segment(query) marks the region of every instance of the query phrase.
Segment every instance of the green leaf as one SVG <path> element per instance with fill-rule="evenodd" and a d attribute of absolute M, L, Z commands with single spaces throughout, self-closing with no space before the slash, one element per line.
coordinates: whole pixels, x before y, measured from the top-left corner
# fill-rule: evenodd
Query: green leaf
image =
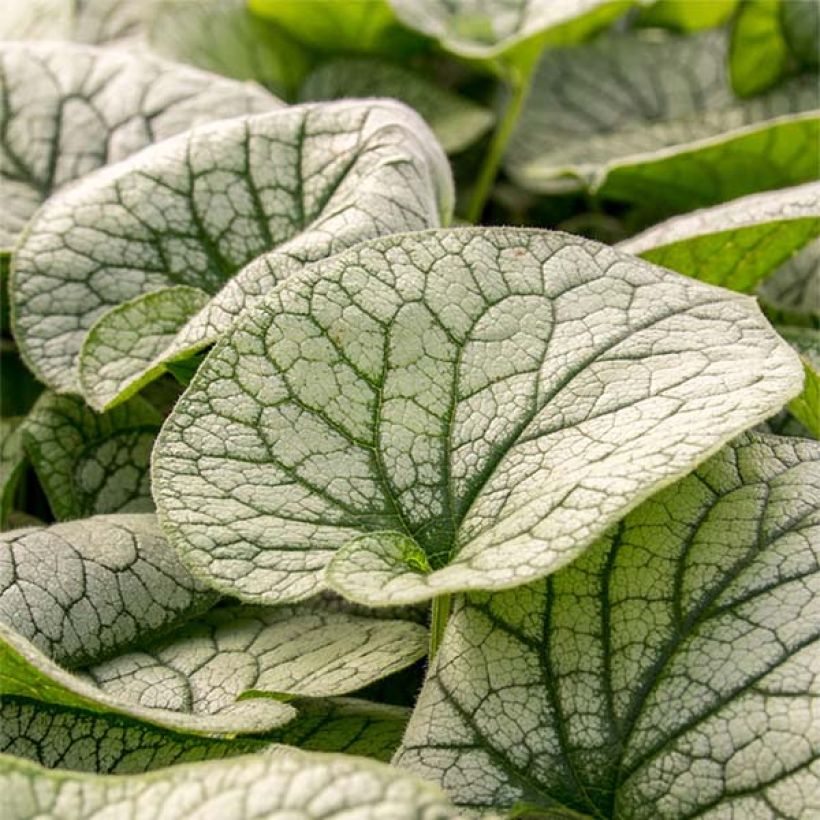
<path fill-rule="evenodd" d="M 694 281 L 577 236 L 513 229 L 472 229 L 422 232 L 372 241 L 325 261 L 286 282 L 243 315 L 210 355 L 164 425 L 154 453 L 154 493 L 165 534 L 194 572 L 215 588 L 250 602 L 273 603 L 309 597 L 328 584 L 351 600 L 371 605 L 409 603 L 460 590 L 513 587 L 548 574 L 574 559 L 611 524 L 651 493 L 689 471 L 734 435 L 769 416 L 800 390 L 802 374 L 798 359 L 769 326 L 751 299 Z"/>
<path fill-rule="evenodd" d="M 798 184 L 817 179 L 816 145 L 820 132 L 820 94 L 815 77 L 798 77 L 763 96 L 744 101 L 733 96 L 725 67 L 727 49 L 724 35 L 717 31 L 684 38 L 652 31 L 601 39 L 587 46 L 547 52 L 538 66 L 532 90 L 507 153 L 505 166 L 517 185 L 547 194 L 585 188 L 603 197 L 637 203 L 663 213 L 689 210 L 758 191 Z"/>
<path fill-rule="evenodd" d="M 813 242 L 778 268 L 773 274 L 766 279 L 758 289 L 760 297 L 779 311 L 805 318 L 805 322 L 820 327 L 820 240 Z"/>
<path fill-rule="evenodd" d="M 632 0 L 562 0 L 558 2 L 530 2 L 526 0 L 510 0 L 504 3 L 469 0 L 390 0 L 399 19 L 408 26 L 438 40 L 442 48 L 456 55 L 504 72 L 510 68 L 526 71 L 546 45 L 563 45 L 580 42 L 609 24 L 633 4 Z"/>
<path fill-rule="evenodd" d="M 783 190 L 752 195 L 720 205 L 675 217 L 619 244 L 620 250 L 640 256 L 652 262 L 702 280 L 743 292 L 752 292 L 765 277 L 798 250 L 820 234 L 820 183 L 815 182 Z"/>
<path fill-rule="evenodd" d="M 23 447 L 20 427 L 24 417 L 0 417 L 0 530 L 6 528 L 19 482 L 25 470 L 26 464 L 26 455 Z"/>
<path fill-rule="evenodd" d="M 53 513 L 58 520 L 82 518 L 99 513 L 132 512 L 148 512 L 153 509 L 148 470 L 152 446 L 162 420 L 161 415 L 146 401 L 138 396 L 104 414 L 98 416 L 77 397 L 44 393 L 26 419 L 22 429 L 23 445 L 45 492 Z"/>
<path fill-rule="evenodd" d="M 426 46 L 425 40 L 416 33 L 408 30 L 400 24 L 388 0 L 271 0 L 248 0 L 248 6 L 252 12 L 275 23 L 277 27 L 313 50 L 322 53 L 372 53 L 395 57 L 404 57 Z"/>
<path fill-rule="evenodd" d="M 299 717 L 282 728 L 266 733 L 263 737 L 226 739 L 197 737 L 159 729 L 112 714 L 98 714 L 6 696 L 0 703 L 0 752 L 30 759 L 45 766 L 109 774 L 140 773 L 173 765 L 235 756 L 263 750 L 277 743 L 293 745 L 308 751 L 342 752 L 370 757 L 387 762 L 398 747 L 410 710 L 346 698 L 299 702 Z"/>
<path fill-rule="evenodd" d="M 458 805 L 501 808 L 524 800 L 545 811 L 565 809 L 596 818 L 809 817 L 816 803 L 816 764 L 820 743 L 816 706 L 820 620 L 820 445 L 806 440 L 746 434 L 693 473 L 640 506 L 571 565 L 545 581 L 502 594 L 473 594 L 457 607 L 394 763 L 442 784 Z"/>
<path fill-rule="evenodd" d="M 690 32 L 721 25 L 727 21 L 738 5 L 738 0 L 710 0 L 706 3 L 702 0 L 656 0 L 640 10 L 635 22 L 641 26 L 658 26 L 682 32 Z"/>
<path fill-rule="evenodd" d="M 379 763 L 348 756 L 301 752 L 284 748 L 272 754 L 249 755 L 234 759 L 176 766 L 146 775 L 91 775 L 45 769 L 32 763 L 7 756 L 0 757 L 0 788 L 7 799 L 4 809 L 4 820 L 31 820 L 46 816 L 54 820 L 88 820 L 112 813 L 136 818 L 159 814 L 168 819 L 226 817 L 236 820 L 251 818 L 320 817 L 324 820 L 376 820 L 383 817 L 393 820 L 415 820 L 422 818 L 453 820 L 462 816 L 438 787 Z"/>
<path fill-rule="evenodd" d="M 276 93 L 291 96 L 309 68 L 309 59 L 302 48 L 286 35 L 264 20 L 250 14 L 246 0 L 160 0 L 152 16 L 148 37 L 151 47 L 164 56 L 195 65 L 200 68 L 237 79 L 256 81 Z"/>
<path fill-rule="evenodd" d="M 786 41 L 792 53 L 802 65 L 817 68 L 820 63 L 820 4 L 815 0 L 789 0 L 789 2 L 782 2 L 780 12 L 781 24 Z"/>
<path fill-rule="evenodd" d="M 212 606 L 218 597 L 190 576 L 163 537 L 154 515 L 101 516 L 47 527 L 11 531 L 0 536 L 0 619 L 62 666 L 76 667 L 99 661 L 173 629 Z"/>
<path fill-rule="evenodd" d="M 448 154 L 456 153 L 471 145 L 492 127 L 494 119 L 493 113 L 465 98 L 461 97 L 413 72 L 391 63 L 369 59 L 347 58 L 325 62 L 308 76 L 300 91 L 300 99 L 305 101 L 338 99 L 348 97 L 390 97 L 405 103 L 415 109 L 426 121 Z"/>
<path fill-rule="evenodd" d="M 730 45 L 729 66 L 732 85 L 736 93 L 744 98 L 767 90 L 779 82 L 788 71 L 789 51 L 781 25 L 781 0 L 744 0 L 733 26 Z"/>
<path fill-rule="evenodd" d="M 282 103 L 261 89 L 142 54 L 60 42 L 0 43 L 0 82 L 5 97 L 0 122 L 4 138 L 0 143 L 0 182 L 3 204 L 0 214 L 0 248 L 8 250 L 39 205 L 60 188 L 105 164 L 119 161 L 147 145 L 204 122 L 277 107 Z M 63 298 L 73 300 L 76 296 L 67 290 Z"/>
<path fill-rule="evenodd" d="M 328 697 L 350 693 L 408 666 L 426 654 L 427 629 L 409 621 L 372 618 L 327 609 L 319 602 L 290 607 L 219 607 L 180 628 L 170 636 L 84 670 L 84 676 L 106 692 L 120 700 L 184 712 L 217 713 L 241 698 L 265 696 L 286 700 L 296 697 Z"/>
<path fill-rule="evenodd" d="M 263 698 L 231 703 L 220 711 L 212 713 L 201 712 L 195 713 L 148 707 L 112 696 L 56 664 L 23 636 L 0 620 L 0 694 L 31 699 L 41 702 L 98 713 L 124 716 L 132 720 L 181 733 L 212 736 L 262 733 L 286 724 L 296 716 L 296 711 L 289 705 L 276 700 Z"/>
<path fill-rule="evenodd" d="M 77 358 L 88 330 L 106 310 L 157 289 L 180 285 L 198 288 L 216 297 L 180 331 L 164 353 L 168 360 L 193 353 L 224 333 L 238 312 L 296 269 L 360 241 L 386 233 L 431 227 L 450 217 L 453 184 L 445 155 L 421 118 L 406 106 L 390 101 L 345 101 L 297 106 L 260 115 L 214 123 L 164 141 L 53 196 L 32 221 L 16 254 L 12 272 L 13 314 L 16 338 L 34 371 L 59 391 L 78 391 Z M 144 373 L 131 376 L 131 386 L 158 370 L 159 362 L 150 344 Z"/>
<path fill-rule="evenodd" d="M 810 432 L 814 437 L 820 439 L 820 330 L 806 328 L 778 327 L 778 332 L 801 354 L 805 375 L 803 392 L 789 403 L 789 410 Z"/>
<path fill-rule="evenodd" d="M 159 289 L 137 297 L 111 309 L 102 315 L 89 330 L 81 347 L 78 365 L 78 375 L 82 393 L 91 406 L 102 412 L 127 399 L 167 369 L 167 362 L 162 361 L 164 352 L 187 321 L 208 304 L 210 297 L 202 290 L 185 286 L 173 286 Z M 160 358 L 156 366 L 150 366 L 155 358 Z"/>

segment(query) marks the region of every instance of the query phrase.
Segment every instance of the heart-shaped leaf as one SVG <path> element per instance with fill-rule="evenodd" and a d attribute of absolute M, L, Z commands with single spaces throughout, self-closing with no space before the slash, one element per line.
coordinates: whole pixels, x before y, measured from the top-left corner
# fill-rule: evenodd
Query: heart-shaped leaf
<path fill-rule="evenodd" d="M 154 494 L 165 533 L 195 574 L 217 589 L 250 602 L 269 603 L 306 598 L 329 584 L 349 599 L 372 605 L 410 603 L 461 590 L 508 588 L 545 576 L 569 562 L 642 499 L 689 471 L 728 439 L 774 413 L 801 389 L 802 371 L 798 358 L 764 320 L 753 300 L 675 274 L 591 241 L 562 234 L 512 229 L 471 229 L 407 234 L 360 245 L 294 277 L 244 314 L 207 360 L 163 427 L 154 455 Z"/>
<path fill-rule="evenodd" d="M 119 161 L 149 144 L 208 121 L 279 107 L 281 103 L 263 89 L 165 61 L 148 55 L 59 42 L 0 43 L 0 80 L 4 99 L 0 120 L 4 137 L 0 145 L 0 182 L 3 206 L 0 218 L 0 249 L 7 251 L 39 205 L 59 188 L 108 163 Z M 75 294 L 64 294 L 73 301 Z"/>
<path fill-rule="evenodd" d="M 604 197 L 638 203 L 656 211 L 675 212 L 713 204 L 762 190 L 789 186 L 817 179 L 816 146 L 820 133 L 820 92 L 814 75 L 795 78 L 762 96 L 745 101 L 734 97 L 725 67 L 727 50 L 724 33 L 716 31 L 683 38 L 643 32 L 601 39 L 587 46 L 547 51 L 536 70 L 533 87 L 506 154 L 505 167 L 517 184 L 532 190 L 549 193 L 586 188 Z"/>
<path fill-rule="evenodd" d="M 0 620 L 10 626 L 58 663 L 70 668 L 95 662 L 168 631 L 209 608 L 218 597 L 191 577 L 163 538 L 154 515 L 102 516 L 40 528 L 25 528 L 0 535 Z"/>
<path fill-rule="evenodd" d="M 407 107 L 393 101 L 348 101 L 300 106 L 208 125 L 155 145 L 51 198 L 32 222 L 15 254 L 12 283 L 15 336 L 36 374 L 60 391 L 78 391 L 77 358 L 89 329 L 105 311 L 154 290 L 181 285 L 198 288 L 216 297 L 182 329 L 164 353 L 168 359 L 200 349 L 225 330 L 239 311 L 295 269 L 356 243 L 386 233 L 435 226 L 450 216 L 452 183 L 445 155 L 420 117 Z M 154 358 L 120 387 L 127 392 L 162 365 Z M 91 359 L 104 359 L 113 341 L 101 338 L 103 350 L 85 349 Z M 99 387 L 112 404 L 107 386 Z M 96 389 L 88 397 L 97 404 Z"/>
<path fill-rule="evenodd" d="M 720 205 L 673 218 L 619 244 L 620 250 L 638 255 L 652 262 L 702 280 L 743 292 L 752 292 L 765 277 L 798 250 L 820 234 L 820 183 L 816 182 L 782 190 L 752 195 Z"/>
<path fill-rule="evenodd" d="M 470 594 L 454 613 L 395 762 L 440 783 L 457 803 L 475 808 L 510 807 L 521 802 L 549 816 L 682 819 L 696 817 L 810 817 L 816 805 L 820 725 L 816 719 L 820 624 L 820 445 L 806 440 L 746 434 L 691 475 L 644 503 L 570 566 L 546 580 L 504 594 Z"/>
<path fill-rule="evenodd" d="M 4 820 L 34 820 L 47 815 L 52 820 L 90 820 L 114 812 L 121 816 L 142 817 L 158 814 L 167 819 L 227 817 L 236 820 L 255 818 L 320 817 L 324 820 L 380 820 L 387 817 L 391 820 L 455 820 L 463 816 L 439 788 L 381 763 L 348 756 L 304 752 L 282 748 L 272 754 L 249 755 L 230 760 L 175 766 L 147 775 L 92 775 L 48 769 L 7 755 L 0 758 L 0 789 L 5 796 Z"/>

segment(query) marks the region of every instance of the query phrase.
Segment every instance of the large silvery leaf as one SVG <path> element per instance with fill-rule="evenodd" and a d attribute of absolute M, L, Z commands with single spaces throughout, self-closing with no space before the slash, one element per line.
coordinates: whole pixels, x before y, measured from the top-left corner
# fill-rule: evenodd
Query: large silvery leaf
<path fill-rule="evenodd" d="M 619 244 L 620 250 L 640 256 L 652 262 L 702 280 L 743 292 L 752 292 L 763 279 L 798 250 L 820 234 L 820 183 L 815 182 L 783 190 L 752 195 L 720 205 L 675 217 Z"/>
<path fill-rule="evenodd" d="M 546 52 L 537 68 L 532 90 L 506 155 L 506 170 L 520 186 L 547 193 L 586 188 L 603 196 L 676 211 L 712 204 L 758 191 L 798 184 L 817 179 L 816 150 L 820 117 L 820 90 L 813 75 L 795 78 L 762 96 L 745 101 L 735 98 L 726 75 L 726 44 L 724 34 L 714 31 L 686 38 L 642 33 L 603 39 L 589 45 Z"/>
<path fill-rule="evenodd" d="M 421 232 L 376 240 L 327 260 L 288 281 L 241 317 L 208 358 L 160 433 L 153 463 L 154 493 L 163 529 L 194 573 L 219 590 L 251 602 L 271 603 L 309 597 L 328 583 L 350 600 L 373 605 L 408 603 L 459 590 L 512 587 L 546 575 L 573 559 L 612 523 L 651 493 L 690 470 L 732 436 L 772 414 L 801 389 L 800 361 L 764 320 L 753 300 L 675 274 L 591 241 L 562 234 L 506 228 Z"/>
<path fill-rule="evenodd" d="M 161 816 L 167 819 L 228 817 L 234 820 L 257 818 L 320 818 L 324 820 L 456 820 L 462 815 L 439 788 L 386 765 L 349 756 L 308 753 L 285 749 L 271 753 L 168 768 L 148 775 L 98 776 L 44 769 L 32 763 L 7 756 L 0 757 L 0 788 L 5 797 L 4 820 L 35 820 L 46 815 L 53 820 L 89 820 L 113 813 L 139 820 Z"/>
<path fill-rule="evenodd" d="M 422 115 L 447 153 L 456 153 L 472 144 L 491 128 L 495 117 L 492 112 L 463 97 L 459 96 L 416 73 L 392 63 L 370 59 L 345 58 L 325 62 L 309 75 L 300 89 L 300 98 L 305 101 L 335 99 L 350 97 L 388 97 L 397 99 L 409 105 Z"/>
<path fill-rule="evenodd" d="M 73 668 L 95 662 L 168 631 L 206 610 L 218 597 L 190 576 L 162 535 L 154 515 L 103 516 L 41 528 L 16 530 L 0 535 L 0 619 L 61 665 Z"/>
<path fill-rule="evenodd" d="M 820 446 L 807 440 L 748 435 L 737 440 L 687 478 L 644 503 L 571 565 L 545 581 L 505 593 L 469 595 L 454 613 L 395 762 L 442 785 L 458 804 L 478 807 L 508 807 L 521 802 L 557 816 L 679 820 L 695 817 L 810 817 L 816 808 L 820 723 L 817 719 L 820 621 Z"/>
<path fill-rule="evenodd" d="M 249 693 L 291 697 L 329 697 L 350 693 L 403 668 L 421 658 L 427 650 L 427 629 L 409 621 L 365 617 L 326 609 L 320 604 L 309 603 L 293 607 L 218 607 L 164 639 L 85 670 L 84 677 L 114 697 L 151 707 L 206 714 L 218 713 Z"/>
<path fill-rule="evenodd" d="M 284 727 L 265 733 L 264 737 L 229 739 L 200 737 L 180 734 L 111 714 L 100 714 L 17 698 L 4 697 L 0 703 L 0 753 L 24 757 L 46 766 L 107 774 L 139 773 L 172 765 L 234 756 L 263 750 L 275 743 L 293 745 L 305 750 L 356 754 L 388 762 L 399 745 L 410 710 L 347 698 L 305 701 L 298 704 L 299 716 Z"/>
<path fill-rule="evenodd" d="M 59 520 L 76 519 L 99 513 L 150 512 L 153 508 L 149 477 L 150 454 L 162 418 L 155 408 L 138 396 L 107 413 L 96 414 L 75 396 L 60 396 L 49 392 L 42 395 L 22 425 L 21 432 L 24 448 L 37 474 L 55 516 Z"/>
<path fill-rule="evenodd" d="M 182 285 L 198 288 L 216 298 L 184 326 L 164 354 L 169 358 L 198 349 L 222 333 L 240 310 L 294 270 L 355 243 L 381 234 L 436 226 L 449 218 L 453 187 L 445 155 L 422 119 L 408 107 L 392 101 L 346 101 L 305 105 L 204 126 L 151 147 L 86 179 L 50 199 L 31 223 L 15 255 L 12 284 L 15 336 L 37 375 L 60 391 L 77 391 L 77 358 L 88 329 L 105 311 L 159 288 Z M 145 372 L 156 372 L 162 361 L 145 361 Z M 138 369 L 130 378 L 140 382 L 147 375 Z M 98 408 L 102 402 L 97 391 L 91 393 Z M 117 389 L 129 390 L 127 377 Z M 110 403 L 117 395 L 105 388 Z"/>
<path fill-rule="evenodd" d="M 195 65 L 200 68 L 237 79 L 256 81 L 278 94 L 291 95 L 309 68 L 308 58 L 301 47 L 267 21 L 251 14 L 246 0 L 154 0 L 156 5 L 151 16 L 148 38 L 152 49 L 166 57 Z"/>
<path fill-rule="evenodd" d="M 105 164 L 120 160 L 149 144 L 208 121 L 278 107 L 282 103 L 262 89 L 144 55 L 60 42 L 0 43 L 0 84 L 4 93 L 0 105 L 0 127 L 4 136 L 0 148 L 0 181 L 3 205 L 0 220 L 0 249 L 8 249 L 38 206 L 58 189 Z M 79 298 L 66 292 L 64 299 Z"/>
<path fill-rule="evenodd" d="M 437 39 L 444 49 L 462 57 L 494 65 L 519 64 L 529 65 L 547 43 L 554 44 L 577 42 L 610 23 L 632 4 L 631 0 L 524 0 L 510 0 L 502 3 L 487 0 L 389 0 L 399 18 L 408 26 Z"/>
<path fill-rule="evenodd" d="M 30 699 L 60 707 L 84 710 L 95 713 L 119 715 L 134 721 L 181 733 L 214 736 L 264 733 L 286 724 L 296 717 L 296 710 L 289 705 L 273 699 L 255 699 L 227 704 L 219 711 L 194 713 L 148 706 L 111 695 L 58 665 L 18 632 L 0 621 L 0 695 Z"/>

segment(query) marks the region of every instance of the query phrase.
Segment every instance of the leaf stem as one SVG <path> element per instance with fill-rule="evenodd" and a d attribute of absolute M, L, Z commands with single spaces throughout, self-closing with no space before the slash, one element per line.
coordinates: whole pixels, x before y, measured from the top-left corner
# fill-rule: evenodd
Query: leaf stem
<path fill-rule="evenodd" d="M 534 73 L 534 64 L 526 70 L 511 72 L 507 81 L 509 95 L 500 121 L 492 136 L 490 144 L 484 157 L 478 178 L 470 196 L 465 217 L 468 222 L 475 224 L 481 217 L 496 178 L 508 142 L 519 117 L 524 102 L 528 94 Z"/>
<path fill-rule="evenodd" d="M 452 598 L 450 593 L 434 598 L 432 604 L 432 609 L 430 633 L 430 646 L 428 660 L 428 665 L 431 663 L 441 643 L 451 610 Z"/>

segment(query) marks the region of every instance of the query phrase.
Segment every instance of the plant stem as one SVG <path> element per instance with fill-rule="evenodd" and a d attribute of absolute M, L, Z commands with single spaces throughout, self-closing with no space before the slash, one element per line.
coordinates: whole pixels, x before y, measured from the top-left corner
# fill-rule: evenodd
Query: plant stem
<path fill-rule="evenodd" d="M 452 599 L 450 594 L 446 594 L 433 599 L 430 634 L 430 647 L 428 659 L 428 665 L 431 663 L 441 643 L 450 612 L 451 608 Z"/>
<path fill-rule="evenodd" d="M 534 73 L 533 67 L 524 72 L 512 72 L 508 81 L 509 95 L 502 118 L 494 132 L 489 146 L 484 158 L 476 184 L 472 191 L 465 216 L 467 221 L 474 224 L 480 219 L 498 173 L 503 155 L 528 93 Z"/>

